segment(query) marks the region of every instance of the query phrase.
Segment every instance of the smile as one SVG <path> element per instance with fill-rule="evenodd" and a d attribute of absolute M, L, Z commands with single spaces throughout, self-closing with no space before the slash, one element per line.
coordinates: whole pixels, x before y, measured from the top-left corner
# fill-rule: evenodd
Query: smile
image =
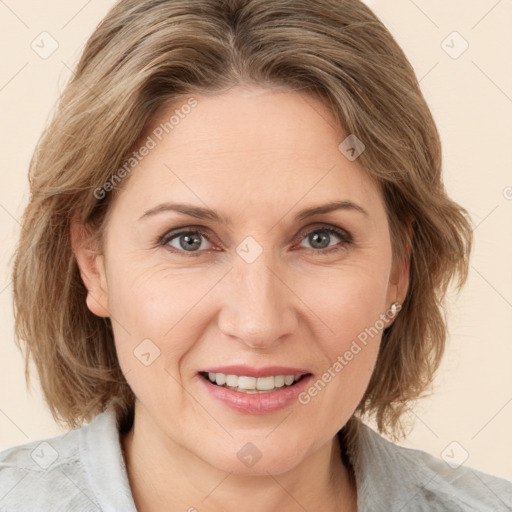
<path fill-rule="evenodd" d="M 202 376 L 214 384 L 231 390 L 243 393 L 251 394 L 268 393 L 280 388 L 292 386 L 306 375 L 303 374 L 293 375 L 281 375 L 261 377 L 255 377 L 240 375 L 229 374 L 209 372 L 201 372 Z"/>
<path fill-rule="evenodd" d="M 298 397 L 310 384 L 314 376 L 308 372 L 297 373 L 285 372 L 281 373 L 283 368 L 278 368 L 252 371 L 246 367 L 235 370 L 233 366 L 230 373 L 223 373 L 215 371 L 202 371 L 198 372 L 203 389 L 214 400 L 239 413 L 254 415 L 271 414 L 297 403 Z M 259 375 L 244 375 L 244 373 L 251 373 Z M 231 373 L 237 370 L 240 374 Z M 293 369 L 298 372 L 302 370 Z"/>

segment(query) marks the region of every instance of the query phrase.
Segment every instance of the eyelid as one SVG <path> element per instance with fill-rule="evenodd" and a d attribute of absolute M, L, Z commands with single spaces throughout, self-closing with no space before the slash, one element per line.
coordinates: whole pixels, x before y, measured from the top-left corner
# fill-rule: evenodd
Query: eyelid
<path fill-rule="evenodd" d="M 341 246 L 337 245 L 324 249 L 304 248 L 319 254 L 330 252 L 332 250 L 340 249 L 348 245 L 353 244 L 354 240 L 350 232 L 338 226 L 331 224 L 319 222 L 302 227 L 292 241 L 293 245 L 306 238 L 309 233 L 316 231 L 324 230 L 332 232 L 343 241 Z M 217 243 L 212 241 L 215 237 L 210 234 L 210 229 L 204 226 L 198 225 L 189 225 L 180 227 L 173 228 L 157 238 L 156 243 L 157 246 L 166 246 L 173 239 L 184 233 L 198 233 L 204 237 L 210 244 Z M 172 248 L 173 252 L 183 253 L 188 256 L 199 255 L 207 250 L 195 251 L 186 251 Z"/>
<path fill-rule="evenodd" d="M 306 235 L 314 231 L 319 231 L 323 229 L 327 231 L 331 231 L 341 238 L 347 243 L 353 243 L 353 238 L 350 232 L 345 229 L 335 225 L 326 223 L 315 223 L 304 227 L 297 234 L 296 238 L 300 240 Z"/>
<path fill-rule="evenodd" d="M 176 237 L 181 234 L 191 232 L 193 233 L 198 232 L 211 243 L 213 243 L 212 240 L 214 237 L 210 235 L 208 228 L 198 225 L 188 225 L 182 227 L 174 228 L 166 232 L 162 235 L 157 238 L 156 243 L 159 245 L 165 245 L 172 239 Z"/>

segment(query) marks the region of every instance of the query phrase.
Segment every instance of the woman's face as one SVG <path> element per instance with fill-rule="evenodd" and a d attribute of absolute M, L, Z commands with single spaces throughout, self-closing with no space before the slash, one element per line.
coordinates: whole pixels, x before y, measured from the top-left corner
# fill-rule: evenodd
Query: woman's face
<path fill-rule="evenodd" d="M 304 93 L 234 88 L 226 93 L 181 101 L 164 111 L 141 141 L 140 159 L 112 207 L 105 235 L 105 256 L 97 259 L 100 278 L 90 287 L 89 308 L 98 315 L 111 317 L 120 365 L 137 398 L 137 415 L 165 446 L 182 448 L 221 470 L 246 474 L 277 474 L 291 469 L 327 444 L 352 415 L 366 389 L 375 364 L 383 328 L 389 325 L 389 307 L 404 298 L 404 271 L 393 267 L 389 228 L 381 193 L 346 146 L 343 153 L 338 147 L 347 136 L 336 125 L 333 116 L 320 101 Z M 233 390 L 209 382 L 208 372 L 222 384 L 227 373 L 229 384 L 258 389 Z M 281 376 L 305 374 L 300 381 L 288 387 Z M 313 211 L 335 202 L 342 206 L 322 213 Z M 181 213 L 173 205 L 183 205 L 196 215 Z"/>

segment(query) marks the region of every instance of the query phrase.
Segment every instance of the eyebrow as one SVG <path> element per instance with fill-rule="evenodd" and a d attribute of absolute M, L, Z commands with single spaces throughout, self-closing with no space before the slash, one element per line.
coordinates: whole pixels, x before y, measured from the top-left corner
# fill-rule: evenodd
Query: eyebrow
<path fill-rule="evenodd" d="M 199 219 L 207 220 L 211 220 L 223 223 L 229 224 L 229 219 L 223 217 L 213 210 L 184 203 L 167 203 L 160 204 L 155 207 L 145 211 L 139 219 L 140 220 L 165 212 L 173 211 Z M 359 212 L 368 217 L 369 215 L 365 209 L 359 205 L 350 201 L 344 200 L 342 201 L 336 201 L 321 205 L 301 210 L 296 216 L 296 220 L 302 220 L 316 215 L 328 213 L 338 210 L 346 210 Z"/>

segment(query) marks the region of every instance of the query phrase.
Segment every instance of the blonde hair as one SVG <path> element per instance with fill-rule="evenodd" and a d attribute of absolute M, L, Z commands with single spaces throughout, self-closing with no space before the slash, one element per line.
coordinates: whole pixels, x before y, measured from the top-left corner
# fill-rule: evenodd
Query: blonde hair
<path fill-rule="evenodd" d="M 42 135 L 30 163 L 31 196 L 22 221 L 22 229 L 13 269 L 16 342 L 21 351 L 25 346 L 26 378 L 29 384 L 29 358 L 34 359 L 45 398 L 55 420 L 76 428 L 113 404 L 123 424 L 133 412 L 134 396 L 118 364 L 110 319 L 94 316 L 86 306 L 86 293 L 70 243 L 70 223 L 75 218 L 100 241 L 114 193 L 97 199 L 95 191 L 115 175 L 160 108 L 188 94 L 217 93 L 239 83 L 306 91 L 326 102 L 346 134 L 355 134 L 367 147 L 358 160 L 381 186 L 389 220 L 394 257 L 405 262 L 408 252 L 411 258 L 409 291 L 394 324 L 384 331 L 376 367 L 356 414 L 374 414 L 379 430 L 397 437 L 401 416 L 430 385 L 445 348 L 446 326 L 442 303 L 451 280 L 459 287 L 466 281 L 472 232 L 466 211 L 448 197 L 441 179 L 441 146 L 438 132 L 413 70 L 394 38 L 367 6 L 356 0 L 124 0 L 117 3 L 93 32 L 49 124 Z M 408 231 L 412 219 L 413 237 Z"/>

